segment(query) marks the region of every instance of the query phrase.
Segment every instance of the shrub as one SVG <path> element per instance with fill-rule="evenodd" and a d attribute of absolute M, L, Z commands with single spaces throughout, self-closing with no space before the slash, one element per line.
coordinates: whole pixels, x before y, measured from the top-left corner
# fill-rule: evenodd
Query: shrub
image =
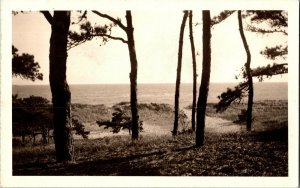
<path fill-rule="evenodd" d="M 27 98 L 18 98 L 18 95 L 12 95 L 12 118 L 13 132 L 13 136 L 22 136 L 22 141 L 24 144 L 26 136 L 32 136 L 35 143 L 35 138 L 38 134 L 42 134 L 43 139 L 44 143 L 47 143 L 47 137 L 49 132 L 52 128 L 52 111 L 50 110 L 51 106 L 48 100 L 42 97 L 36 96 L 31 96 Z"/>
<path fill-rule="evenodd" d="M 129 134 L 131 134 L 131 117 L 126 115 L 126 113 L 122 111 L 112 112 L 112 119 L 111 121 L 107 121 L 99 120 L 95 122 L 100 126 L 98 127 L 105 126 L 104 129 L 112 128 L 112 132 L 115 133 L 119 133 L 121 129 L 127 129 L 129 130 Z M 143 121 L 139 121 L 139 131 L 143 131 Z"/>

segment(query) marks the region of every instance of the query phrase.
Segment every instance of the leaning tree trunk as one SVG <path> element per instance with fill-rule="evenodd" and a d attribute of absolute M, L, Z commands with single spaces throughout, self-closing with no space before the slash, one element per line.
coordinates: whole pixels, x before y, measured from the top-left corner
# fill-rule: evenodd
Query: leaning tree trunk
<path fill-rule="evenodd" d="M 247 126 L 246 124 L 247 131 L 251 131 L 252 123 L 252 116 L 253 98 L 253 83 L 251 70 L 250 66 L 251 60 L 251 56 L 249 48 L 244 33 L 242 19 L 241 15 L 241 11 L 239 9 L 238 14 L 239 30 L 243 43 L 247 56 L 247 60 L 245 64 L 246 73 L 247 77 L 249 91 L 248 89 L 248 97 L 247 116 Z"/>
<path fill-rule="evenodd" d="M 181 24 L 179 42 L 178 58 L 177 73 L 176 80 L 175 97 L 175 101 L 174 124 L 173 130 L 172 132 L 173 136 L 176 136 L 177 134 L 178 128 L 179 110 L 179 101 L 180 87 L 181 75 L 182 57 L 182 52 L 183 40 L 185 24 L 188 16 L 188 11 L 184 11 L 184 14 L 183 19 Z"/>
<path fill-rule="evenodd" d="M 191 119 L 192 126 L 192 130 L 195 131 L 196 124 L 195 120 L 196 110 L 196 101 L 197 87 L 196 89 L 197 83 L 197 78 L 196 61 L 195 48 L 193 36 L 192 15 L 193 17 L 192 12 L 191 10 L 189 13 L 189 24 L 190 38 L 191 48 L 192 56 L 193 74 L 193 93 L 192 110 L 192 121 Z"/>
<path fill-rule="evenodd" d="M 131 11 L 126 11 L 127 28 L 126 33 L 127 31 L 129 53 L 131 65 L 130 82 L 130 99 L 132 118 L 132 138 L 133 140 L 138 139 L 139 133 L 138 126 L 139 118 L 137 104 L 137 74 L 138 64 L 136 55 L 134 37 L 133 33 L 134 29 L 132 24 L 132 20 Z"/>
<path fill-rule="evenodd" d="M 196 146 L 199 147 L 203 146 L 204 140 L 205 118 L 206 109 L 208 92 L 209 90 L 210 75 L 211 59 L 211 26 L 210 11 L 206 10 L 202 10 L 203 28 L 203 36 L 202 40 L 203 44 L 203 53 L 202 72 L 201 85 L 200 85 L 198 101 L 197 106 L 197 118 L 196 137 Z"/>
<path fill-rule="evenodd" d="M 66 78 L 67 45 L 69 27 L 70 25 L 70 11 L 54 11 L 53 20 L 51 26 L 52 30 L 50 42 L 50 53 L 49 57 L 50 61 L 50 74 L 49 76 L 52 95 L 53 111 L 54 135 L 55 146 L 56 154 L 56 158 L 57 162 L 65 162 L 73 160 L 73 141 L 71 129 L 72 129 L 70 114 L 71 108 L 70 109 L 71 101 L 71 95 L 68 84 Z"/>

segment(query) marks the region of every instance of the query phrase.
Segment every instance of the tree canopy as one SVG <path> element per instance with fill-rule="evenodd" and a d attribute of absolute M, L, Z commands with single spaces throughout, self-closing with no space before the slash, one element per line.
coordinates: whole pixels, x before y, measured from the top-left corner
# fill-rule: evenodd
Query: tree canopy
<path fill-rule="evenodd" d="M 13 44 L 12 47 L 12 76 L 18 77 L 18 76 L 23 79 L 28 79 L 34 81 L 37 79 L 39 80 L 43 80 L 43 74 L 39 72 L 40 66 L 38 63 L 34 61 L 34 56 L 30 54 L 26 53 L 22 53 L 21 56 L 18 52 L 18 50 Z"/>
<path fill-rule="evenodd" d="M 287 11 L 245 11 L 242 17 L 250 19 L 251 23 L 247 25 L 245 29 L 249 31 L 264 35 L 270 34 L 278 32 L 283 34 L 285 36 L 288 34 L 287 31 L 288 22 L 287 17 Z M 252 77 L 257 77 L 261 83 L 265 78 L 269 78 L 275 75 L 288 73 L 288 65 L 286 61 L 288 52 L 287 44 L 282 44 L 271 47 L 267 47 L 259 53 L 269 59 L 275 62 L 271 65 L 261 66 L 251 69 L 251 73 Z M 214 106 L 217 112 L 221 112 L 226 110 L 232 103 L 237 102 L 241 102 L 242 98 L 247 96 L 246 92 L 250 89 L 247 84 L 247 75 L 244 67 L 242 67 L 240 75 L 236 76 L 237 80 L 240 76 L 244 80 L 238 84 L 233 90 L 229 88 L 218 97 L 220 101 Z"/>

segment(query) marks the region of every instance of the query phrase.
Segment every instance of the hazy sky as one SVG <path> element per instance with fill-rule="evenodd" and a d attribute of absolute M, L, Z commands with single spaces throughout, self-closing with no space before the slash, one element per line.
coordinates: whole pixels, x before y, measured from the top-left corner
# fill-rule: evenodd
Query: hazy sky
<path fill-rule="evenodd" d="M 180 25 L 182 20 L 183 12 L 179 11 L 133 11 L 132 13 L 138 63 L 138 83 L 175 83 L 176 77 L 179 33 Z M 67 79 L 69 84 L 124 83 L 129 83 L 130 63 L 128 49 L 127 45 L 119 41 L 110 40 L 106 45 L 99 46 L 101 40 L 95 40 L 78 46 L 68 51 L 67 70 Z M 235 13 L 225 21 L 213 27 L 211 41 L 212 45 L 211 82 L 236 82 L 235 75 L 239 73 L 246 60 L 246 55 L 238 29 L 237 14 Z M 41 66 L 41 71 L 44 75 L 44 80 L 33 82 L 17 78 L 13 78 L 13 84 L 48 84 L 49 66 L 49 42 L 51 31 L 50 26 L 41 13 L 34 12 L 23 14 L 19 14 L 12 17 L 13 32 L 12 36 L 13 44 L 18 48 L 21 53 L 26 52 L 34 55 L 35 59 Z M 288 39 L 281 34 L 272 34 L 267 36 L 263 36 L 249 32 L 245 32 L 246 36 L 251 52 L 252 58 L 251 67 L 263 66 L 273 62 L 264 58 L 259 52 L 267 46 L 272 46 L 285 43 Z M 188 83 L 192 83 L 192 63 L 189 36 L 188 21 L 185 30 L 182 67 L 182 82 Z M 193 23 L 201 23 L 194 28 L 194 35 L 196 50 L 199 54 L 197 57 L 198 82 L 200 83 L 202 62 L 202 38 L 201 11 L 194 13 Z M 125 12 L 110 12 L 104 11 L 103 12 L 121 18 L 124 25 L 126 25 Z M 276 76 L 271 79 L 266 79 L 266 81 L 287 81 L 287 74 L 282 76 Z M 115 27 L 113 33 L 116 36 L 122 36 L 126 39 L 125 32 Z M 100 24 L 107 21 L 89 13 L 90 18 Z M 212 16 L 216 13 L 212 12 Z"/>

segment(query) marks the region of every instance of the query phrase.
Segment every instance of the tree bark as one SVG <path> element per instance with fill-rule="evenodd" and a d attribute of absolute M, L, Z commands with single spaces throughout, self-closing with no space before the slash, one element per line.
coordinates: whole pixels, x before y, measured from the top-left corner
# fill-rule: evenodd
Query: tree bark
<path fill-rule="evenodd" d="M 50 72 L 49 77 L 51 90 L 52 94 L 53 112 L 54 133 L 54 137 L 56 154 L 56 158 L 57 162 L 67 162 L 73 160 L 73 144 L 71 119 L 70 115 L 71 111 L 70 104 L 71 106 L 71 94 L 66 78 L 67 47 L 68 35 L 69 28 L 70 24 L 70 11 L 54 11 L 53 19 L 51 25 L 52 31 L 50 41 L 50 53 L 49 57 L 50 61 Z"/>
<path fill-rule="evenodd" d="M 127 25 L 126 31 L 128 39 L 128 45 L 130 60 L 131 64 L 130 81 L 130 99 L 132 118 L 132 140 L 134 140 L 138 139 L 139 133 L 138 126 L 139 118 L 137 104 L 137 74 L 138 64 L 137 60 L 135 47 L 134 36 L 133 34 L 134 30 L 132 23 L 132 20 L 131 11 L 126 11 L 126 15 Z"/>
<path fill-rule="evenodd" d="M 211 61 L 211 26 L 210 11 L 206 10 L 202 10 L 203 28 L 203 42 L 203 55 L 202 70 L 201 85 L 200 85 L 198 101 L 197 106 L 197 117 L 196 138 L 196 147 L 200 147 L 203 146 L 204 141 L 205 119 L 206 107 L 207 103 L 207 99 L 209 88 L 210 77 Z"/>
<path fill-rule="evenodd" d="M 192 126 L 192 130 L 195 131 L 196 124 L 195 120 L 196 110 L 196 101 L 197 87 L 196 89 L 197 83 L 197 78 L 196 61 L 195 48 L 193 34 L 192 16 L 192 11 L 190 11 L 189 14 L 189 25 L 190 37 L 191 49 L 192 57 L 193 75 L 193 93 L 192 110 L 192 121 L 191 119 Z"/>
<path fill-rule="evenodd" d="M 248 91 L 248 96 L 247 115 L 247 126 L 246 124 L 247 131 L 251 131 L 252 123 L 252 116 L 253 98 L 253 83 L 251 70 L 250 66 L 251 62 L 251 56 L 250 52 L 245 35 L 244 34 L 242 19 L 241 15 L 241 11 L 239 9 L 238 14 L 239 31 L 243 42 L 243 43 L 247 56 L 247 60 L 245 64 L 245 66 L 247 78 L 249 90 Z"/>
<path fill-rule="evenodd" d="M 176 83 L 175 94 L 175 102 L 174 121 L 174 125 L 172 133 L 174 137 L 175 136 L 177 135 L 178 128 L 179 110 L 179 103 L 180 87 L 181 75 L 182 57 L 182 52 L 183 40 L 185 24 L 188 16 L 188 11 L 184 11 L 184 14 L 183 19 L 181 24 L 179 40 L 178 60 L 177 69 Z"/>
<path fill-rule="evenodd" d="M 22 137 L 22 144 L 25 144 L 25 134 L 23 134 Z"/>

